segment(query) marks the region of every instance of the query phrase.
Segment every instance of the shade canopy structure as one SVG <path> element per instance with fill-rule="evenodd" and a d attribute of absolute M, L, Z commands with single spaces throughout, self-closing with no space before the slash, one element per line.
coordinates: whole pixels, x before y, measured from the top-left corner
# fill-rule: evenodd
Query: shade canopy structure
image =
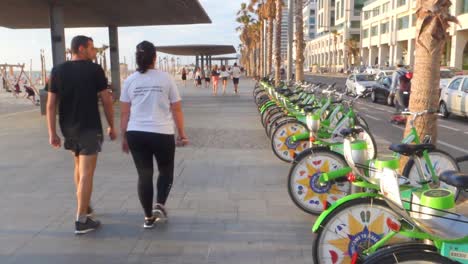
<path fill-rule="evenodd" d="M 1 0 L 0 17 L 0 26 L 15 29 L 46 28 L 50 28 L 50 17 L 49 15 L 51 7 L 61 7 L 64 18 L 64 26 L 68 28 L 77 27 L 101 27 L 116 26 L 118 27 L 135 26 L 167 25 L 188 24 L 211 23 L 210 19 L 198 0 L 96 0 Z"/>
<path fill-rule="evenodd" d="M 208 56 L 228 54 L 236 53 L 236 50 L 233 45 L 178 45 L 174 46 L 156 46 L 157 51 L 169 54 L 183 56 L 188 56 L 201 55 Z"/>
<path fill-rule="evenodd" d="M 210 23 L 212 22 L 198 0 L 2 0 L 0 4 L 0 26 L 15 29 L 51 28 L 52 57 L 54 66 L 65 61 L 65 27 L 109 27 L 109 44 L 112 84 L 113 89 L 118 99 L 120 92 L 120 67 L 119 58 L 118 27 L 136 26 L 168 25 Z"/>

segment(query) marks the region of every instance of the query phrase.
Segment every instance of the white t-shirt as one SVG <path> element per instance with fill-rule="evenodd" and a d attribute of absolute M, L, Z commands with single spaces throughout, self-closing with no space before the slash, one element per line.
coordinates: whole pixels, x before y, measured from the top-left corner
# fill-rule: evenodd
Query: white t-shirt
<path fill-rule="evenodd" d="M 127 131 L 140 131 L 164 134 L 174 134 L 174 122 L 170 108 L 170 104 L 181 100 L 177 87 L 171 76 L 167 73 L 159 70 L 152 69 L 143 74 L 136 72 L 129 76 L 124 83 L 121 94 L 120 101 L 129 103 L 131 104 L 130 115 Z"/>
<path fill-rule="evenodd" d="M 232 72 L 233 78 L 240 78 L 241 74 L 241 70 L 238 66 L 234 66 L 232 69 Z"/>
<path fill-rule="evenodd" d="M 231 74 L 227 71 L 221 71 L 220 73 L 220 77 L 229 77 L 230 75 Z"/>

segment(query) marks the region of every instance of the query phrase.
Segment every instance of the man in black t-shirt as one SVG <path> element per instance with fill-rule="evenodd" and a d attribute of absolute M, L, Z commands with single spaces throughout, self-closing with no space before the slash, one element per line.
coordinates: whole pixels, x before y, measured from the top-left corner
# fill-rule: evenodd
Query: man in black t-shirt
<path fill-rule="evenodd" d="M 96 50 L 91 38 L 83 36 L 76 36 L 71 42 L 72 60 L 56 66 L 52 69 L 48 89 L 47 116 L 49 136 L 49 143 L 56 148 L 60 148 L 62 142 L 56 131 L 56 103 L 59 102 L 59 123 L 64 139 L 64 148 L 72 152 L 75 164 L 74 174 L 77 198 L 77 212 L 75 226 L 75 234 L 84 234 L 94 230 L 100 226 L 100 222 L 91 217 L 92 210 L 90 206 L 94 173 L 98 154 L 101 150 L 103 139 L 103 133 L 98 105 L 98 95 L 102 102 L 109 127 L 107 133 L 113 141 L 117 136 L 114 128 L 113 115 L 113 104 L 111 95 L 107 89 L 108 85 L 103 69 L 98 65 L 92 62 L 96 57 Z"/>

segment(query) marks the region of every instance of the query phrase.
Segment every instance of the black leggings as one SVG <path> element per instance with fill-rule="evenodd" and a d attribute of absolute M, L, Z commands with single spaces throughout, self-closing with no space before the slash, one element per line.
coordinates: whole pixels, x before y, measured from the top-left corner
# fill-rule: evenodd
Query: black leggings
<path fill-rule="evenodd" d="M 154 194 L 153 181 L 153 157 L 155 157 L 157 162 L 159 173 L 157 184 L 157 203 L 165 204 L 173 183 L 175 148 L 175 140 L 174 135 L 161 134 L 155 133 L 135 131 L 128 131 L 126 134 L 130 150 L 136 166 L 137 172 L 139 177 L 138 182 L 138 193 L 140 201 L 145 212 L 146 217 L 152 217 L 152 203 Z"/>

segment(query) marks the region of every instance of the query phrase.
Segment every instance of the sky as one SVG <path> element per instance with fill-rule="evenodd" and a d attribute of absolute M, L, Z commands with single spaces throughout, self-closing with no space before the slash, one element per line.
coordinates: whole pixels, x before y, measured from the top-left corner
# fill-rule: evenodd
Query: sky
<path fill-rule="evenodd" d="M 185 25 L 167 26 L 137 27 L 119 28 L 120 61 L 124 63 L 124 59 L 133 69 L 135 47 L 140 41 L 147 40 L 152 42 L 157 45 L 206 44 L 235 45 L 236 50 L 240 42 L 236 28 L 238 24 L 235 20 L 237 12 L 240 8 L 241 3 L 247 0 L 200 0 L 200 2 L 212 21 L 212 24 Z M 31 58 L 33 70 L 40 70 L 40 50 L 44 48 L 46 59 L 46 65 L 49 70 L 52 66 L 50 34 L 50 29 L 16 30 L 0 27 L 0 63 L 8 63 L 12 64 L 25 63 L 28 70 Z M 104 44 L 108 44 L 108 32 L 107 28 L 75 28 L 65 30 L 66 45 L 68 49 L 71 39 L 76 35 L 83 34 L 93 38 L 95 46 L 99 47 Z M 195 58 L 181 56 L 181 64 L 188 64 L 193 62 Z"/>

